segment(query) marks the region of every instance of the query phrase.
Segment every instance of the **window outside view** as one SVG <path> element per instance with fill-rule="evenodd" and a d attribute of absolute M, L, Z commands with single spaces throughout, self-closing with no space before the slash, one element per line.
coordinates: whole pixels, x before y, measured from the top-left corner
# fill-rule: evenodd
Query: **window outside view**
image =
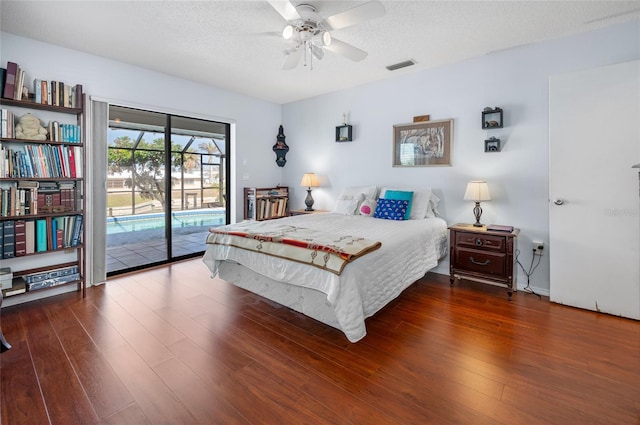
<path fill-rule="evenodd" d="M 205 239 L 209 228 L 226 224 L 226 154 L 226 124 L 189 118 L 171 116 L 170 121 L 165 114 L 111 106 L 108 135 L 107 206 L 107 273 L 112 274 L 202 252 L 205 248 Z M 165 142 L 166 122 L 171 122 L 170 143 Z"/>

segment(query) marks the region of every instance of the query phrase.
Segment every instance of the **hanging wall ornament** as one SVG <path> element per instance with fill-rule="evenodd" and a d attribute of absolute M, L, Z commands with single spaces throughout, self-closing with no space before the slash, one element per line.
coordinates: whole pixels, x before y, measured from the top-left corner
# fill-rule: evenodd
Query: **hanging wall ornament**
<path fill-rule="evenodd" d="M 282 124 L 280 125 L 279 130 L 277 137 L 277 142 L 273 146 L 273 150 L 276 155 L 276 162 L 279 167 L 284 167 L 286 163 L 286 154 L 289 150 L 288 146 L 285 142 L 285 137 Z"/>

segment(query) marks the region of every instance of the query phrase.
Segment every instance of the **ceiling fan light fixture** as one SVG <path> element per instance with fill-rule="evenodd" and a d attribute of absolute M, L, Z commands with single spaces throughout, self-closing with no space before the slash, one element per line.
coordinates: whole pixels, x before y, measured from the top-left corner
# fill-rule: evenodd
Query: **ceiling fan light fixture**
<path fill-rule="evenodd" d="M 332 40 L 331 34 L 327 31 L 324 31 L 322 34 L 322 42 L 324 46 L 328 46 L 331 44 Z"/>
<path fill-rule="evenodd" d="M 311 50 L 310 48 L 312 54 L 317 60 L 321 60 L 323 58 L 324 54 L 324 53 L 323 49 L 314 45 L 315 46 L 311 46 Z"/>
<path fill-rule="evenodd" d="M 330 33 L 326 31 L 322 31 L 314 35 L 312 39 L 312 43 L 316 46 L 321 47 L 325 47 L 330 45 L 332 40 Z"/>
<path fill-rule="evenodd" d="M 282 32 L 282 35 L 285 40 L 287 40 L 291 39 L 294 33 L 294 28 L 292 25 L 289 25 L 285 26 Z"/>

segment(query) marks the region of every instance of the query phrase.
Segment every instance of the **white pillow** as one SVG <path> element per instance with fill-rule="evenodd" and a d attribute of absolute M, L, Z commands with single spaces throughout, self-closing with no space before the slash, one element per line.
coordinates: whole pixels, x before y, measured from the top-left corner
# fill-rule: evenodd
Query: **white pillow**
<path fill-rule="evenodd" d="M 340 196 L 336 202 L 333 212 L 334 213 L 345 215 L 354 215 L 364 197 L 363 193 L 360 193 L 356 195 L 344 195 Z"/>
<path fill-rule="evenodd" d="M 431 195 L 429 199 L 429 207 L 427 210 L 426 218 L 440 217 L 440 214 L 437 208 L 439 201 L 440 203 L 440 198 L 432 192 L 431 191 Z"/>
<path fill-rule="evenodd" d="M 413 196 L 409 220 L 413 220 L 422 219 L 435 216 L 432 210 L 431 199 L 433 195 L 430 188 L 422 189 L 411 189 L 381 188 L 380 198 L 383 198 L 387 190 L 413 190 Z M 436 197 L 437 201 L 440 200 Z"/>
<path fill-rule="evenodd" d="M 377 201 L 368 199 L 364 199 L 360 205 L 358 209 L 360 215 L 367 216 L 373 216 L 376 210 L 377 205 Z"/>
<path fill-rule="evenodd" d="M 377 200 L 377 185 L 369 185 L 371 186 L 348 187 L 342 189 L 338 197 L 338 200 L 346 196 L 356 196 L 362 193 L 363 197 L 361 200 L 367 199 L 372 200 Z M 356 214 L 361 214 L 359 213 L 359 204 L 356 208 Z"/>

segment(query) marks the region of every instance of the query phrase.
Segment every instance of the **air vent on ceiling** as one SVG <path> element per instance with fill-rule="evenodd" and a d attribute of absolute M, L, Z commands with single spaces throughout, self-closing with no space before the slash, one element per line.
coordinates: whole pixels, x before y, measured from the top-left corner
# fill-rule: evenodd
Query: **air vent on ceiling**
<path fill-rule="evenodd" d="M 415 65 L 415 61 L 411 59 L 391 65 L 385 67 L 390 71 L 392 71 L 410 66 Z"/>

